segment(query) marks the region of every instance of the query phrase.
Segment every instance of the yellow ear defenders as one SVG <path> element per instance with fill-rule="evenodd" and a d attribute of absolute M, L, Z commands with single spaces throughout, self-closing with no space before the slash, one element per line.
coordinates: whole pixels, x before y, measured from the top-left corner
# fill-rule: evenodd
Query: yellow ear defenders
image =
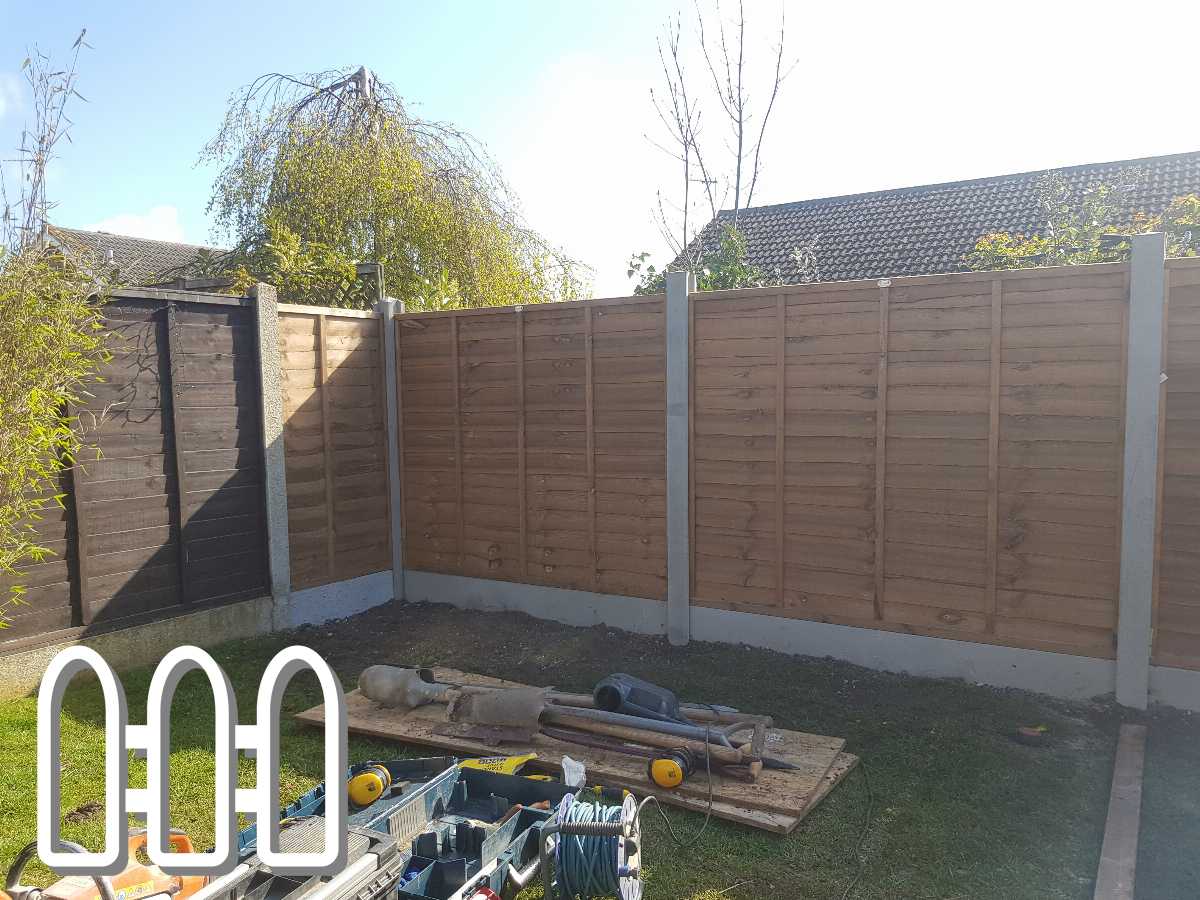
<path fill-rule="evenodd" d="M 371 762 L 364 769 L 353 776 L 348 783 L 348 798 L 351 804 L 357 807 L 362 808 L 369 806 L 386 793 L 392 785 L 392 777 L 390 772 L 385 766 Z"/>
<path fill-rule="evenodd" d="M 648 779 L 657 786 L 664 789 L 674 789 L 684 782 L 684 780 L 692 774 L 694 766 L 692 754 L 685 749 L 677 749 L 664 754 L 658 755 L 651 759 L 648 765 Z"/>

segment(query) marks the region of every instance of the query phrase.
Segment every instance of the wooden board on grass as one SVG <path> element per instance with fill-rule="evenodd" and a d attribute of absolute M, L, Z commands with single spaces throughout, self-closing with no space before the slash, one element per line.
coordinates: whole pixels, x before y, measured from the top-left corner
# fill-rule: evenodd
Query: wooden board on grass
<path fill-rule="evenodd" d="M 641 797 L 651 793 L 664 803 L 702 813 L 712 809 L 712 816 L 780 834 L 790 833 L 802 819 L 858 762 L 857 757 L 843 752 L 844 739 L 773 728 L 769 730 L 765 752 L 801 767 L 790 771 L 765 770 L 755 784 L 747 784 L 714 774 L 711 789 L 702 765 L 684 785 L 672 791 L 660 790 L 647 781 L 645 761 L 631 756 L 560 741 L 538 734 L 530 744 L 490 745 L 477 740 L 435 733 L 434 729 L 445 721 L 445 705 L 433 704 L 409 711 L 384 708 L 355 691 L 347 695 L 347 719 L 350 732 L 411 744 L 436 748 L 460 756 L 517 755 L 532 752 L 539 754 L 529 767 L 547 773 L 558 773 L 562 755 L 568 755 L 584 763 L 592 780 L 609 786 L 626 788 Z M 455 684 L 523 685 L 447 669 L 434 669 L 438 681 Z M 320 727 L 325 722 L 322 705 L 298 713 L 297 720 Z"/>

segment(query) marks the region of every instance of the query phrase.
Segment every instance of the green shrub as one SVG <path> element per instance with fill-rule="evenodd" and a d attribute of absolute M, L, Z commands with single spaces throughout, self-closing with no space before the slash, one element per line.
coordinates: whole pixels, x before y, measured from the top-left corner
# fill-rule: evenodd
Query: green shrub
<path fill-rule="evenodd" d="M 63 413 L 86 396 L 84 386 L 106 354 L 99 304 L 90 298 L 95 289 L 90 278 L 58 256 L 32 247 L 16 252 L 0 250 L 0 581 L 13 586 L 0 592 L 0 628 L 13 604 L 22 602 L 18 565 L 44 558 L 50 551 L 40 545 L 35 527 L 41 509 L 48 503 L 62 503 L 57 477 L 81 450 L 79 427 Z"/>
<path fill-rule="evenodd" d="M 781 283 L 778 275 L 772 276 L 748 261 L 748 250 L 745 236 L 733 225 L 721 225 L 718 247 L 701 254 L 692 267 L 696 277 L 697 291 L 713 291 L 767 286 Z M 667 269 L 659 270 L 647 261 L 650 254 L 643 252 L 632 256 L 627 269 L 627 277 L 639 280 L 633 292 L 639 296 L 665 292 Z"/>
<path fill-rule="evenodd" d="M 1039 179 L 1036 190 L 1042 225 L 1035 233 L 1029 235 L 995 232 L 983 235 L 963 260 L 971 270 L 980 271 L 1108 262 L 1125 259 L 1129 251 L 1128 234 L 1161 231 L 1167 235 L 1167 256 L 1192 256 L 1200 255 L 1200 195 L 1187 195 L 1174 198 L 1161 215 L 1134 214 L 1131 219 L 1123 211 L 1125 200 L 1143 176 L 1133 173 L 1113 184 L 1095 183 L 1079 193 L 1074 192 L 1062 174 L 1050 173 Z"/>

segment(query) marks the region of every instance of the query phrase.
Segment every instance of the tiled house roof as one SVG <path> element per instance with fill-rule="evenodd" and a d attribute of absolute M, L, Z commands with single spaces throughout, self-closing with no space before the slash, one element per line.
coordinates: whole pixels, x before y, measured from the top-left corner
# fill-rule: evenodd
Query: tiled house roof
<path fill-rule="evenodd" d="M 985 233 L 1001 231 L 1030 235 L 1045 226 L 1037 204 L 1036 183 L 1047 171 L 1025 173 L 748 208 L 739 212 L 738 227 L 747 241 L 748 261 L 788 284 L 803 279 L 792 252 L 799 246 L 813 245 L 819 281 L 835 281 L 963 271 L 963 257 Z M 1123 174 L 1136 177 L 1136 186 L 1122 201 L 1122 218 L 1132 218 L 1138 211 L 1156 216 L 1175 197 L 1200 192 L 1200 153 L 1196 152 L 1054 169 L 1076 193 L 1100 182 L 1110 184 Z M 706 249 L 717 246 L 721 225 L 734 221 L 732 212 L 723 210 L 703 231 L 698 239 Z"/>
<path fill-rule="evenodd" d="M 164 283 L 182 275 L 194 274 L 197 267 L 208 256 L 219 257 L 229 251 L 217 248 L 131 237 L 104 232 L 88 231 L 48 225 L 47 231 L 51 242 L 73 257 L 78 264 L 98 275 L 115 275 L 122 284 L 143 286 Z"/>

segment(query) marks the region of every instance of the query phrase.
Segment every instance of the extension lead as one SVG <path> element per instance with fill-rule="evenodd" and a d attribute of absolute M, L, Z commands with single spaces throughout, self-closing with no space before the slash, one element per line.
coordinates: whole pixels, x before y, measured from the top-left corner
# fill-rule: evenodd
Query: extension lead
<path fill-rule="evenodd" d="M 639 802 L 627 794 L 621 806 L 617 807 L 577 800 L 574 794 L 566 794 L 560 802 L 555 817 L 541 827 L 539 839 L 539 866 L 546 900 L 573 900 L 577 897 L 617 896 L 622 900 L 643 900 L 640 858 L 642 835 L 640 820 L 641 811 L 649 802 L 655 805 L 673 841 L 683 849 L 696 844 L 709 825 L 713 806 L 713 785 L 710 755 L 705 753 L 705 768 L 708 784 L 708 807 L 701 828 L 685 842 L 679 836 L 654 795 L 648 795 Z M 557 877 L 552 874 L 548 846 L 550 838 L 557 838 L 552 847 Z"/>
<path fill-rule="evenodd" d="M 620 807 L 577 801 L 572 793 L 561 799 L 555 818 L 542 828 L 539 843 L 540 864 L 546 900 L 616 896 L 624 900 L 642 900 L 643 886 L 640 877 L 640 853 L 641 833 L 638 804 L 629 795 Z M 554 861 L 555 875 L 552 879 L 547 849 L 548 838 L 555 836 Z"/>

